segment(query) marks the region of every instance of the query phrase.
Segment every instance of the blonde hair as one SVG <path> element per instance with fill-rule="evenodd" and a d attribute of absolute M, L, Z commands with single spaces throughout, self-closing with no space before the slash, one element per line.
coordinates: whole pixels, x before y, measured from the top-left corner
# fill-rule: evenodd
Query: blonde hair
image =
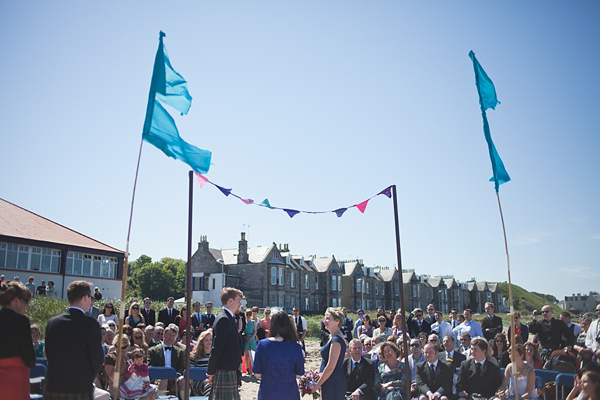
<path fill-rule="evenodd" d="M 203 343 L 207 336 L 210 335 L 212 336 L 212 329 L 207 329 L 206 331 L 202 332 L 198 338 L 197 344 L 194 348 L 190 354 L 190 358 L 194 360 L 196 360 L 201 359 L 205 357 L 204 347 Z"/>
<path fill-rule="evenodd" d="M 325 314 L 330 314 L 333 318 L 335 320 L 338 322 L 338 328 L 341 328 L 343 324 L 344 316 L 341 309 L 339 308 L 335 308 L 331 307 L 326 310 Z"/>

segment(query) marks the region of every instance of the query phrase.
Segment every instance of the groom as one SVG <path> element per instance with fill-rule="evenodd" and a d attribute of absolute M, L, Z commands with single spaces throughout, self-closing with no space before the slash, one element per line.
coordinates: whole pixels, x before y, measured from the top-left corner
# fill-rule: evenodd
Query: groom
<path fill-rule="evenodd" d="M 238 371 L 241 363 L 241 344 L 234 318 L 240 306 L 243 296 L 243 292 L 237 289 L 230 287 L 224 287 L 221 292 L 220 297 L 222 304 L 222 309 L 215 321 L 213 328 L 213 345 L 207 369 L 207 377 L 212 383 L 212 400 L 239 400 Z"/>

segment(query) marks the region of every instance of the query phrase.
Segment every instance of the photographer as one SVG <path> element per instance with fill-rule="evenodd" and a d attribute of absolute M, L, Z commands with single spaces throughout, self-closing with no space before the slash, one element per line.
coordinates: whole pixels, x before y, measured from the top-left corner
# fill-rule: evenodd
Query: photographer
<path fill-rule="evenodd" d="M 570 351 L 575 341 L 574 335 L 564 322 L 558 319 L 553 318 L 553 311 L 550 305 L 544 305 L 541 312 L 534 310 L 533 322 L 532 320 L 529 324 L 529 331 L 533 334 L 538 334 L 539 341 L 543 347 L 551 352 L 554 350 L 559 350 L 564 336 L 567 347 L 564 349 Z M 537 316 L 541 314 L 544 318 L 539 323 L 537 320 Z"/>

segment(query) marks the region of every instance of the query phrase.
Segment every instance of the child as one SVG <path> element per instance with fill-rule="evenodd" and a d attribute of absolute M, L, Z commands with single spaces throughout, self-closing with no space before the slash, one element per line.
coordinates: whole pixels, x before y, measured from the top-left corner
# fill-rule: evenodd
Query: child
<path fill-rule="evenodd" d="M 144 350 L 137 348 L 130 353 L 131 361 L 125 373 L 126 380 L 120 387 L 120 395 L 126 399 L 154 399 L 157 391 L 157 386 L 149 383 L 148 365 L 144 363 Z"/>

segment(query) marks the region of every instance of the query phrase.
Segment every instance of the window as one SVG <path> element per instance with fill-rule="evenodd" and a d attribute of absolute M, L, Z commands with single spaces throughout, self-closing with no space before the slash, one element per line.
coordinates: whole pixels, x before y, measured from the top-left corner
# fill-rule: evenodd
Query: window
<path fill-rule="evenodd" d="M 357 306 L 356 308 L 358 309 L 362 308 L 361 301 L 359 298 L 357 301 Z"/>
<path fill-rule="evenodd" d="M 337 278 L 336 276 L 332 276 L 332 286 L 331 290 L 333 291 L 337 291 Z"/>
<path fill-rule="evenodd" d="M 319 304 L 319 300 L 317 299 L 315 299 L 315 311 L 319 311 L 320 309 Z"/>
<path fill-rule="evenodd" d="M 337 298 L 332 298 L 332 307 L 337 307 Z"/>
<path fill-rule="evenodd" d="M 310 310 L 310 304 L 309 299 L 307 296 L 305 299 L 305 305 L 304 309 L 306 310 Z"/>
<path fill-rule="evenodd" d="M 213 278 L 212 281 L 212 289 L 214 290 L 216 287 L 216 278 Z"/>
<path fill-rule="evenodd" d="M 29 247 L 27 246 L 19 246 L 19 252 L 17 264 L 17 268 L 22 270 L 26 270 L 28 266 L 29 258 Z"/>
<path fill-rule="evenodd" d="M 369 294 L 370 294 L 370 283 L 368 282 L 366 282 L 366 293 Z"/>
<path fill-rule="evenodd" d="M 338 288 L 338 291 L 342 291 L 342 277 L 340 274 L 337 278 L 338 282 L 337 284 Z"/>
<path fill-rule="evenodd" d="M 283 268 L 279 268 L 279 286 L 284 285 L 284 270 Z"/>
<path fill-rule="evenodd" d="M 295 272 L 290 272 L 290 284 L 291 288 L 295 288 Z"/>
<path fill-rule="evenodd" d="M 309 274 L 305 275 L 305 289 L 309 289 L 309 275 L 307 275 Z"/>
<path fill-rule="evenodd" d="M 285 295 L 281 294 L 279 296 L 279 307 L 283 308 L 284 306 L 284 296 Z"/>
<path fill-rule="evenodd" d="M 418 297 L 417 288 L 417 286 L 413 285 L 412 288 L 412 297 L 414 298 Z"/>
<path fill-rule="evenodd" d="M 398 284 L 394 284 L 394 288 L 395 296 L 398 296 L 399 294 L 399 288 Z"/>
<path fill-rule="evenodd" d="M 111 257 L 90 255 L 74 252 L 67 252 L 66 273 L 67 274 L 93 276 L 109 278 L 116 278 L 118 259 Z M 41 270 L 46 271 L 59 272 L 60 251 L 47 249 L 42 249 L 42 261 Z"/>
<path fill-rule="evenodd" d="M 271 285 L 276 285 L 277 283 L 277 268 L 275 267 L 271 267 Z"/>
<path fill-rule="evenodd" d="M 0 269 L 5 268 L 6 251 L 7 245 L 6 243 L 0 243 Z"/>
<path fill-rule="evenodd" d="M 356 292 L 359 293 L 361 292 L 361 285 L 362 281 L 361 279 L 357 279 L 356 284 Z"/>
<path fill-rule="evenodd" d="M 6 264 L 6 268 L 16 269 L 17 264 L 18 252 L 18 246 L 13 244 L 8 244 L 7 247 Z"/>
<path fill-rule="evenodd" d="M 17 244 L 0 243 L 0 268 L 27 270 L 49 272 L 59 272 L 60 257 L 61 251 L 44 248 L 16 245 Z"/>
<path fill-rule="evenodd" d="M 315 290 L 319 290 L 319 280 L 318 276 L 315 276 Z M 318 311 L 318 306 L 317 309 Z"/>
<path fill-rule="evenodd" d="M 341 307 L 342 307 L 342 298 L 338 298 L 338 306 Z"/>
<path fill-rule="evenodd" d="M 83 260 L 83 266 L 82 275 L 84 275 L 88 276 L 91 274 L 91 270 L 92 256 L 90 255 L 85 255 L 84 253 Z"/>
<path fill-rule="evenodd" d="M 374 287 L 375 285 L 375 295 L 379 295 L 379 285 L 375 284 Z"/>
<path fill-rule="evenodd" d="M 93 276 L 100 276 L 101 262 L 101 257 L 97 256 L 93 256 L 92 273 Z"/>
<path fill-rule="evenodd" d="M 385 284 L 382 284 L 382 295 L 385 295 Z"/>
<path fill-rule="evenodd" d="M 271 294 L 270 299 L 270 303 L 271 305 L 275 305 L 277 302 L 277 295 L 275 294 Z"/>

